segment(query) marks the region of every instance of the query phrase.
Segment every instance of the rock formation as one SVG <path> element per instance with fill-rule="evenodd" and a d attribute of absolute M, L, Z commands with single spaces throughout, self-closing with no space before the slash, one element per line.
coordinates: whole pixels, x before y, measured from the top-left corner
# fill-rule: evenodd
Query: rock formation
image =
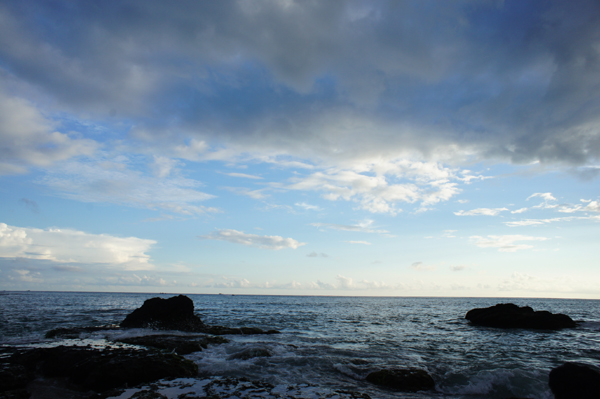
<path fill-rule="evenodd" d="M 161 330 L 175 330 L 191 332 L 201 332 L 205 326 L 199 317 L 194 314 L 194 305 L 191 299 L 184 295 L 180 295 L 166 299 L 156 297 L 146 300 L 141 307 L 130 313 L 120 325 L 123 328 L 151 328 Z"/>
<path fill-rule="evenodd" d="M 553 314 L 547 311 L 535 311 L 530 307 L 519 307 L 514 304 L 508 303 L 506 304 L 498 304 L 493 307 L 472 309 L 466 314 L 465 318 L 475 325 L 490 327 L 505 328 L 553 329 L 571 328 L 576 327 L 576 323 L 568 316 L 563 314 Z"/>
<path fill-rule="evenodd" d="M 408 368 L 406 369 L 385 369 L 373 372 L 367 375 L 366 380 L 374 384 L 402 391 L 414 392 L 416 391 L 433 389 L 435 385 L 434 381 L 432 378 L 426 371 L 413 368 Z"/>
<path fill-rule="evenodd" d="M 600 373 L 584 365 L 573 363 L 566 363 L 551 370 L 549 377 L 549 386 L 556 399 L 570 399 L 574 398 L 581 399 L 595 399 L 600 398 Z"/>

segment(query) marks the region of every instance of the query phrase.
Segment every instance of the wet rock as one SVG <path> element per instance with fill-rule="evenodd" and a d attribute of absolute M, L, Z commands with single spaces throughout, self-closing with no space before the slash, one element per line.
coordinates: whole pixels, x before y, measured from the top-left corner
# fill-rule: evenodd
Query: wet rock
<path fill-rule="evenodd" d="M 85 389 L 90 389 L 100 392 L 119 387 L 130 386 L 166 378 L 177 378 L 192 377 L 197 375 L 198 369 L 196 364 L 177 355 L 154 351 L 123 349 L 109 349 L 101 350 L 84 347 L 65 346 L 50 348 L 38 348 L 16 353 L 10 358 L 11 363 L 23 366 L 29 371 L 48 378 L 63 378 L 75 386 Z"/>
<path fill-rule="evenodd" d="M 493 307 L 472 309 L 465 316 L 472 324 L 481 326 L 501 328 L 517 328 L 540 329 L 554 329 L 571 328 L 576 327 L 576 323 L 568 316 L 563 314 L 553 314 L 547 311 L 535 311 L 530 307 L 519 307 L 514 304 L 509 303 L 505 304 L 498 304 Z"/>
<path fill-rule="evenodd" d="M 0 392 L 0 399 L 29 399 L 31 395 L 30 394 L 27 390 L 23 388 L 24 389 L 19 389 L 7 391 L 2 392 L 1 390 Z"/>
<path fill-rule="evenodd" d="M 151 347 L 177 353 L 180 355 L 184 355 L 206 349 L 209 344 L 220 344 L 230 342 L 223 337 L 217 336 L 204 335 L 188 336 L 162 335 L 150 335 L 148 336 L 122 338 L 115 341 L 128 344 L 142 346 Z"/>
<path fill-rule="evenodd" d="M 252 358 L 261 357 L 271 357 L 272 355 L 268 349 L 264 348 L 249 348 L 236 353 L 231 355 L 226 359 L 231 360 L 247 360 Z"/>
<path fill-rule="evenodd" d="M 367 375 L 366 380 L 374 384 L 402 391 L 413 392 L 423 390 L 429 390 L 434 388 L 435 384 L 433 379 L 426 371 L 413 368 L 408 368 L 406 369 L 385 369 L 373 372 Z"/>
<path fill-rule="evenodd" d="M 135 310 L 126 317 L 119 325 L 123 328 L 149 328 L 161 330 L 174 330 L 194 332 L 201 332 L 205 326 L 199 317 L 194 314 L 194 303 L 189 297 L 182 295 L 165 299 L 156 297 L 146 300 L 141 307 Z"/>
<path fill-rule="evenodd" d="M 16 391 L 24 389 L 33 377 L 33 374 L 27 370 L 24 366 L 18 364 L 2 363 L 0 366 L 0 396 L 9 391 L 15 391 L 10 394 L 14 395 Z"/>
<path fill-rule="evenodd" d="M 549 386 L 556 399 L 565 399 L 569 398 L 586 399 L 596 399 L 600 397 L 600 373 L 597 371 L 587 366 L 574 363 L 566 363 L 551 370 L 549 377 Z"/>

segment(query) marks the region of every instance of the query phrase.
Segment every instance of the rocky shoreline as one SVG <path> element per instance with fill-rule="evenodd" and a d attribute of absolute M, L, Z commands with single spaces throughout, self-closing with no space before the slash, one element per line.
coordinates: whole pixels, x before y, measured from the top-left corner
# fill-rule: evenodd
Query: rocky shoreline
<path fill-rule="evenodd" d="M 55 329 L 47 332 L 46 339 L 78 340 L 82 335 L 106 331 L 124 331 L 134 328 L 153 329 L 164 333 L 116 338 L 105 348 L 72 345 L 27 349 L 3 348 L 0 358 L 0 399 L 14 399 L 62 397 L 76 399 L 120 397 L 130 390 L 136 391 L 125 398 L 168 398 L 160 392 L 169 389 L 180 389 L 179 399 L 207 398 L 252 397 L 260 392 L 260 397 L 301 397 L 314 387 L 274 386 L 263 382 L 229 377 L 216 377 L 198 378 L 198 365 L 182 356 L 205 350 L 208 346 L 229 343 L 225 335 L 254 334 L 278 334 L 277 330 L 265 330 L 254 327 L 242 327 L 236 328 L 206 325 L 195 315 L 193 301 L 184 295 L 166 299 L 154 298 L 145 301 L 143 305 L 128 315 L 119 325 Z M 472 325 L 494 328 L 520 328 L 552 330 L 575 327 L 576 323 L 567 315 L 557 315 L 511 304 L 499 304 L 493 307 L 470 310 L 465 317 Z M 571 398 L 596 398 L 600 389 L 600 373 L 586 366 L 568 363 L 551 370 L 549 385 L 556 399 Z M 435 380 L 424 370 L 409 368 L 392 368 L 373 371 L 366 376 L 367 382 L 395 391 L 413 392 L 435 389 Z M 272 356 L 268 348 L 251 348 L 229 356 L 229 360 Z M 351 391 L 332 391 L 319 397 L 346 399 L 367 399 L 370 395 Z M 54 396 L 46 394 L 57 390 L 63 393 Z M 186 334 L 175 334 L 179 330 Z"/>

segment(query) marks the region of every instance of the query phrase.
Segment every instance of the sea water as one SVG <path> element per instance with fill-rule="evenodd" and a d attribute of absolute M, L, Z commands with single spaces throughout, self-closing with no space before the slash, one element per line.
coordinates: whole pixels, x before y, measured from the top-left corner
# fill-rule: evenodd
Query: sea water
<path fill-rule="evenodd" d="M 281 334 L 267 335 L 229 336 L 230 343 L 216 346 L 185 356 L 198 364 L 200 372 L 197 381 L 186 381 L 187 387 L 200 387 L 217 377 L 242 377 L 280 387 L 271 392 L 272 397 L 326 397 L 329 393 L 341 390 L 365 393 L 374 398 L 507 398 L 512 397 L 553 398 L 548 386 L 548 371 L 568 361 L 572 361 L 596 366 L 600 365 L 600 301 L 587 300 L 537 299 L 367 297 L 265 296 L 191 295 L 198 316 L 207 324 L 234 327 L 246 326 L 280 330 Z M 43 338 L 48 330 L 60 327 L 99 326 L 117 324 L 148 298 L 159 296 L 165 298 L 172 295 L 128 293 L 14 292 L 2 292 L 0 296 L 0 344 L 4 346 L 37 346 L 59 344 L 65 341 Z M 567 314 L 580 323 L 577 328 L 557 331 L 507 330 L 472 326 L 464 317 L 468 310 L 507 302 L 540 310 Z M 414 367 L 426 370 L 435 379 L 436 389 L 430 392 L 400 393 L 378 388 L 364 380 L 369 371 L 391 367 Z M 105 344 L 114 338 L 157 333 L 149 330 L 135 329 L 126 331 L 102 331 L 81 337 L 80 344 Z M 229 356 L 251 348 L 266 348 L 273 356 L 239 360 Z M 166 388 L 162 393 L 170 397 Z"/>

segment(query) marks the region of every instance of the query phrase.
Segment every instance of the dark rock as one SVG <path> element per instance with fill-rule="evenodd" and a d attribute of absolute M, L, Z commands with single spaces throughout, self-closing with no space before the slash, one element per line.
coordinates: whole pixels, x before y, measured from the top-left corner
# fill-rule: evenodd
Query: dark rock
<path fill-rule="evenodd" d="M 28 371 L 24 366 L 18 364 L 2 363 L 0 366 L 0 392 L 3 392 L 24 389 L 27 385 L 29 381 L 33 378 L 33 374 Z"/>
<path fill-rule="evenodd" d="M 74 385 L 84 389 L 90 389 L 100 392 L 117 387 L 130 386 L 153 381 L 164 378 L 192 377 L 197 375 L 198 369 L 196 364 L 177 355 L 143 350 L 123 349 L 109 349 L 101 350 L 85 347 L 73 347 L 60 346 L 52 348 L 38 348 L 16 353 L 10 359 L 11 363 L 24 366 L 27 370 L 38 373 L 45 377 L 52 378 L 65 378 Z"/>
<path fill-rule="evenodd" d="M 146 300 L 142 306 L 130 313 L 120 325 L 122 328 L 151 328 L 161 330 L 176 330 L 194 332 L 201 332 L 205 325 L 198 316 L 194 315 L 194 305 L 191 299 L 184 295 L 180 295 L 166 299 L 156 297 Z"/>
<path fill-rule="evenodd" d="M 596 399 L 600 398 L 600 373 L 587 366 L 574 363 L 566 363 L 551 370 L 549 377 L 549 386 L 556 399 L 570 399 L 574 398 L 581 399 Z"/>
<path fill-rule="evenodd" d="M 434 389 L 435 384 L 432 378 L 426 371 L 409 367 L 408 369 L 385 369 L 373 372 L 367 375 L 366 380 L 374 384 L 402 391 L 416 392 L 415 391 Z"/>
<path fill-rule="evenodd" d="M 576 323 L 568 316 L 563 314 L 553 314 L 547 311 L 535 311 L 530 307 L 519 307 L 514 304 L 509 303 L 505 304 L 498 304 L 493 307 L 472 309 L 466 314 L 465 318 L 475 325 L 500 328 L 517 328 L 540 329 L 552 329 L 571 328 L 576 327 Z"/>
<path fill-rule="evenodd" d="M 213 326 L 205 325 L 198 316 L 194 315 L 194 308 L 193 301 L 185 295 L 180 295 L 166 299 L 158 298 L 153 298 L 146 300 L 142 306 L 130 313 L 120 325 L 123 328 L 150 328 L 160 330 L 176 330 L 190 332 L 204 333 L 213 335 L 252 334 L 273 334 L 280 332 L 276 330 L 272 330 L 264 331 L 260 328 L 252 327 L 230 328 L 231 327 Z"/>
<path fill-rule="evenodd" d="M 184 355 L 206 349 L 209 344 L 220 344 L 230 342 L 226 339 L 219 336 L 202 335 L 188 336 L 162 335 L 150 335 L 148 336 L 122 338 L 114 341 L 129 344 L 150 347 L 174 352 L 180 355 Z"/>
<path fill-rule="evenodd" d="M 268 349 L 264 348 L 248 348 L 237 353 L 231 355 L 226 359 L 231 360 L 235 359 L 240 360 L 247 360 L 252 358 L 261 357 L 271 357 L 272 355 Z"/>
<path fill-rule="evenodd" d="M 19 389 L 1 392 L 0 390 L 0 399 L 29 399 L 31 396 L 29 392 L 26 389 L 22 388 L 24 389 Z"/>

